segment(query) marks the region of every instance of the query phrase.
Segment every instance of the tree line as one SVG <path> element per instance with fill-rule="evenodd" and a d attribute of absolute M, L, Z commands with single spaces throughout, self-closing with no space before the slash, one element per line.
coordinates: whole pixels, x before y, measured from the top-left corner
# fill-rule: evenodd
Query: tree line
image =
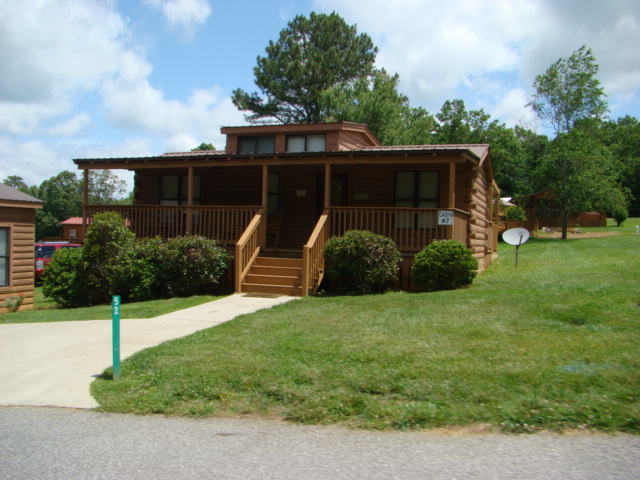
<path fill-rule="evenodd" d="M 447 100 L 435 116 L 421 107 L 412 107 L 407 96 L 398 91 L 400 76 L 375 67 L 377 48 L 366 33 L 359 33 L 335 12 L 327 15 L 312 12 L 308 18 L 298 14 L 281 32 L 277 40 L 268 42 L 265 56 L 258 56 L 254 71 L 255 83 L 260 91 L 249 93 L 241 89 L 234 90 L 232 100 L 238 109 L 247 112 L 246 119 L 253 123 L 275 120 L 286 124 L 346 121 L 366 123 L 383 145 L 471 143 L 490 143 L 496 180 L 504 196 L 518 196 L 544 191 L 554 191 L 563 216 L 583 210 L 605 210 L 610 214 L 640 216 L 640 125 L 637 119 L 629 116 L 615 120 L 608 119 L 606 95 L 597 78 L 599 67 L 591 50 L 584 45 L 567 58 L 561 58 L 533 81 L 535 93 L 528 104 L 543 122 L 553 128 L 556 137 L 550 138 L 522 126 L 508 127 L 482 110 L 468 110 L 462 99 Z"/>
<path fill-rule="evenodd" d="M 68 171 L 64 171 L 44 181 L 38 186 L 28 186 L 21 176 L 10 176 L 4 179 L 3 183 L 35 197 L 43 201 L 43 208 L 36 211 L 36 217 L 35 228 L 37 241 L 47 237 L 59 237 L 62 231 L 61 222 L 71 217 L 82 217 L 83 189 L 83 178 L 75 173 Z M 132 204 L 132 192 L 127 196 L 126 182 L 122 180 L 113 172 L 106 170 L 92 170 L 89 174 L 89 180 L 88 191 L 90 204 L 96 205 Z"/>

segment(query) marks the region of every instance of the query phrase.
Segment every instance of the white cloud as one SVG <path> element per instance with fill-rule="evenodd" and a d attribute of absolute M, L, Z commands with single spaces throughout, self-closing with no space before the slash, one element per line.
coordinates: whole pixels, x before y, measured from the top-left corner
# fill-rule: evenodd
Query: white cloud
<path fill-rule="evenodd" d="M 161 10 L 169 25 L 173 28 L 180 30 L 188 39 L 192 39 L 198 27 L 204 24 L 212 11 L 210 4 L 207 0 L 146 0 L 148 4 L 157 9 Z"/>
<path fill-rule="evenodd" d="M 49 135 L 56 136 L 72 136 L 77 134 L 83 130 L 91 124 L 91 117 L 85 113 L 81 113 L 74 116 L 68 120 L 60 124 L 50 128 L 48 131 Z"/>
<path fill-rule="evenodd" d="M 469 91 L 488 102 L 482 106 L 487 111 L 502 111 L 507 101 L 522 101 L 530 92 L 535 76 L 543 72 L 558 58 L 567 56 L 584 44 L 592 49 L 601 68 L 599 77 L 613 105 L 619 103 L 619 96 L 639 101 L 640 76 L 640 8 L 636 0 L 620 0 L 605 2 L 597 0 L 452 0 L 443 3 L 438 0 L 358 0 L 314 0 L 314 9 L 325 12 L 336 11 L 350 24 L 357 24 L 359 32 L 367 32 L 379 48 L 378 64 L 392 73 L 399 72 L 401 81 L 400 89 L 407 94 L 414 105 L 421 105 L 435 114 L 446 99 L 461 98 Z M 519 88 L 525 95 L 513 95 L 514 88 Z"/>
<path fill-rule="evenodd" d="M 128 139 L 115 143 L 89 143 L 81 141 L 55 142 L 45 142 L 40 140 L 20 141 L 5 137 L 0 137 L 0 170 L 2 174 L 0 181 L 11 175 L 21 176 L 27 185 L 34 185 L 39 186 L 43 180 L 50 178 L 65 170 L 79 174 L 81 173 L 73 162 L 73 158 L 102 158 L 132 156 L 148 156 L 153 154 L 153 146 L 148 139 L 136 138 Z M 132 187 L 132 173 L 125 170 L 115 172 Z"/>
<path fill-rule="evenodd" d="M 127 34 L 126 27 L 119 16 L 109 8 L 105 2 L 68 0 L 29 2 L 15 0 L 0 2 L 0 101 L 2 105 L 0 116 L 0 128 L 19 134 L 28 134 L 38 129 L 42 123 L 54 120 L 56 116 L 69 114 L 78 96 L 97 87 L 106 77 L 119 68 L 120 60 L 125 50 L 124 40 Z"/>
<path fill-rule="evenodd" d="M 495 104 L 492 105 L 488 111 L 493 119 L 498 119 L 503 122 L 512 127 L 516 125 L 524 126 L 526 128 L 537 130 L 540 126 L 536 116 L 532 109 L 524 106 L 529 102 L 529 96 L 527 92 L 521 88 L 515 88 L 505 92 L 497 98 Z"/>
<path fill-rule="evenodd" d="M 399 0 L 392 2 L 380 0 L 354 0 L 346 3 L 335 0 L 316 0 L 317 4 L 328 10 L 335 9 L 343 15 L 348 23 L 357 23 L 359 31 L 368 33 L 379 47 L 378 64 L 390 71 L 399 73 L 403 92 L 408 94 L 413 103 L 423 105 L 432 111 L 437 111 L 445 100 L 455 98 L 459 88 L 482 82 L 485 76 L 496 71 L 515 72 L 519 67 L 521 54 L 518 45 L 531 39 L 534 34 L 534 26 L 542 16 L 536 1 L 528 0 L 513 1 L 477 0 L 454 0 L 444 3 L 437 0 Z"/>
<path fill-rule="evenodd" d="M 225 124 L 244 124 L 242 115 L 233 105 L 230 98 L 223 96 L 218 88 L 194 90 L 186 103 L 165 99 L 162 91 L 153 87 L 145 79 L 125 89 L 117 79 L 107 83 L 104 90 L 105 106 L 108 120 L 120 128 L 138 130 L 165 139 L 164 151 L 189 150 L 204 141 L 213 143 L 220 149 L 223 139 L 219 132 L 218 126 Z"/>
<path fill-rule="evenodd" d="M 167 99 L 163 91 L 149 82 L 154 69 L 143 51 L 134 45 L 129 26 L 115 9 L 116 2 L 97 0 L 65 0 L 25 2 L 21 0 L 0 0 L 0 143 L 0 170 L 3 175 L 21 175 L 30 184 L 37 184 L 65 169 L 75 171 L 71 158 L 149 155 L 170 150 L 187 150 L 206 140 L 222 147 L 223 139 L 219 132 L 220 124 L 242 124 L 242 116 L 216 87 L 194 90 L 186 101 Z M 211 11 L 207 2 L 188 0 L 184 2 L 163 2 L 163 10 L 169 20 L 185 27 L 204 21 Z M 114 146 L 106 138 L 69 141 L 67 137 L 85 133 L 89 126 L 99 125 L 105 120 L 113 123 L 95 131 L 104 136 L 113 134 L 109 127 L 114 126 L 121 130 Z M 137 138 L 123 141 L 122 137 Z"/>

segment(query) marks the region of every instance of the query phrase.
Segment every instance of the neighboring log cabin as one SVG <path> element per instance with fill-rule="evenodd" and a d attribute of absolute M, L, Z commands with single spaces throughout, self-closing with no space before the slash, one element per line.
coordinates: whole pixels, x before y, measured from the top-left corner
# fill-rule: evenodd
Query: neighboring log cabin
<path fill-rule="evenodd" d="M 35 213 L 37 209 L 42 208 L 42 202 L 38 199 L 0 183 L 0 303 L 15 295 L 24 297 L 19 310 L 32 309 L 34 302 L 34 251 L 35 229 Z M 0 307 L 0 312 L 7 312 L 5 308 Z"/>
<path fill-rule="evenodd" d="M 562 229 L 563 217 L 560 207 L 557 202 L 557 197 L 553 192 L 547 191 L 542 191 L 533 194 L 520 196 L 515 199 L 516 203 L 525 210 L 526 217 L 529 221 L 536 222 L 539 228 L 549 228 Z M 607 227 L 607 219 L 605 211 L 588 211 L 590 212 L 569 213 L 567 225 L 572 229 L 583 227 L 584 228 L 603 227 Z"/>
<path fill-rule="evenodd" d="M 173 236 L 197 234 L 213 238 L 230 249 L 234 256 L 233 285 L 236 292 L 278 293 L 303 296 L 314 292 L 322 280 L 324 269 L 323 247 L 329 236 L 338 236 L 350 229 L 367 230 L 390 237 L 395 241 L 404 258 L 399 287 L 410 289 L 409 271 L 413 255 L 436 239 L 456 239 L 468 246 L 484 269 L 496 253 L 499 191 L 494 181 L 489 145 L 434 145 L 382 146 L 366 125 L 346 122 L 319 124 L 222 127 L 226 140 L 226 150 L 170 153 L 153 157 L 129 158 L 75 159 L 77 166 L 85 172 L 84 218 L 106 210 L 120 212 L 138 236 Z M 88 172 L 92 169 L 125 169 L 135 171 L 134 206 L 87 206 Z"/>

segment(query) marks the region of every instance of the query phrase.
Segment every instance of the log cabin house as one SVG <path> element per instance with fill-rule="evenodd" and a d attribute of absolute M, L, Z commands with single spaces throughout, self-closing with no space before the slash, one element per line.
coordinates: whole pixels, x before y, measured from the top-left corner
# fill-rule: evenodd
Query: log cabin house
<path fill-rule="evenodd" d="M 0 304 L 12 296 L 23 296 L 20 310 L 32 309 L 34 302 L 34 251 L 35 229 L 35 216 L 36 210 L 42 208 L 42 201 L 36 198 L 0 183 Z M 6 312 L 7 309 L 0 307 L 0 312 Z"/>
<path fill-rule="evenodd" d="M 561 229 L 563 220 L 561 210 L 556 201 L 557 197 L 552 191 L 541 191 L 533 194 L 520 196 L 515 199 L 515 202 L 524 209 L 527 219 L 532 222 L 537 222 L 538 228 Z M 572 229 L 582 228 L 607 227 L 607 221 L 606 212 L 602 211 L 591 211 L 587 212 L 570 213 L 568 216 L 568 227 Z"/>
<path fill-rule="evenodd" d="M 410 289 L 409 271 L 413 256 L 425 246 L 437 239 L 456 239 L 467 245 L 485 269 L 497 251 L 498 189 L 494 181 L 489 145 L 434 145 L 382 146 L 364 124 L 337 122 L 338 123 L 225 127 L 220 130 L 226 135 L 226 150 L 171 153 L 152 157 L 79 159 L 73 160 L 85 175 L 83 218 L 90 217 L 102 211 L 117 211 L 128 221 L 131 229 L 139 236 L 174 236 L 196 234 L 214 238 L 229 249 L 234 258 L 232 279 L 235 292 L 275 293 L 304 296 L 315 292 L 323 278 L 324 267 L 323 248 L 329 236 L 338 236 L 351 229 L 367 230 L 392 238 L 404 257 L 399 288 Z M 134 206 L 87 206 L 88 171 L 92 169 L 125 169 L 135 171 Z"/>

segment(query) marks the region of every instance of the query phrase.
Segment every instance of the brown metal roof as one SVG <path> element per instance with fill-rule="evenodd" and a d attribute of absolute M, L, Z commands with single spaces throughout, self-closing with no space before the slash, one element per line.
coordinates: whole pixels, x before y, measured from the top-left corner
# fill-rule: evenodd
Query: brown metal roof
<path fill-rule="evenodd" d="M 449 145 L 419 145 L 397 146 L 364 146 L 354 150 L 331 152 L 307 152 L 285 153 L 253 154 L 228 154 L 223 151 L 205 151 L 171 152 L 156 156 L 140 157 L 105 158 L 83 159 L 73 159 L 77 165 L 91 163 L 160 163 L 174 159 L 222 159 L 292 157 L 343 156 L 364 155 L 374 153 L 394 154 L 401 153 L 431 153 L 451 151 L 467 152 L 477 159 L 482 159 L 488 154 L 489 144 L 451 144 Z"/>
<path fill-rule="evenodd" d="M 489 148 L 489 144 L 444 144 L 440 145 L 432 144 L 426 145 L 416 145 L 394 146 L 380 146 L 362 147 L 361 150 L 371 152 L 377 151 L 382 152 L 409 152 L 407 151 L 415 152 L 426 151 L 424 152 L 447 151 L 466 151 L 470 152 L 479 159 L 486 155 Z"/>
<path fill-rule="evenodd" d="M 5 201 L 25 203 L 29 203 L 42 204 L 42 201 L 32 196 L 22 192 L 4 184 L 0 183 L 0 200 Z"/>

